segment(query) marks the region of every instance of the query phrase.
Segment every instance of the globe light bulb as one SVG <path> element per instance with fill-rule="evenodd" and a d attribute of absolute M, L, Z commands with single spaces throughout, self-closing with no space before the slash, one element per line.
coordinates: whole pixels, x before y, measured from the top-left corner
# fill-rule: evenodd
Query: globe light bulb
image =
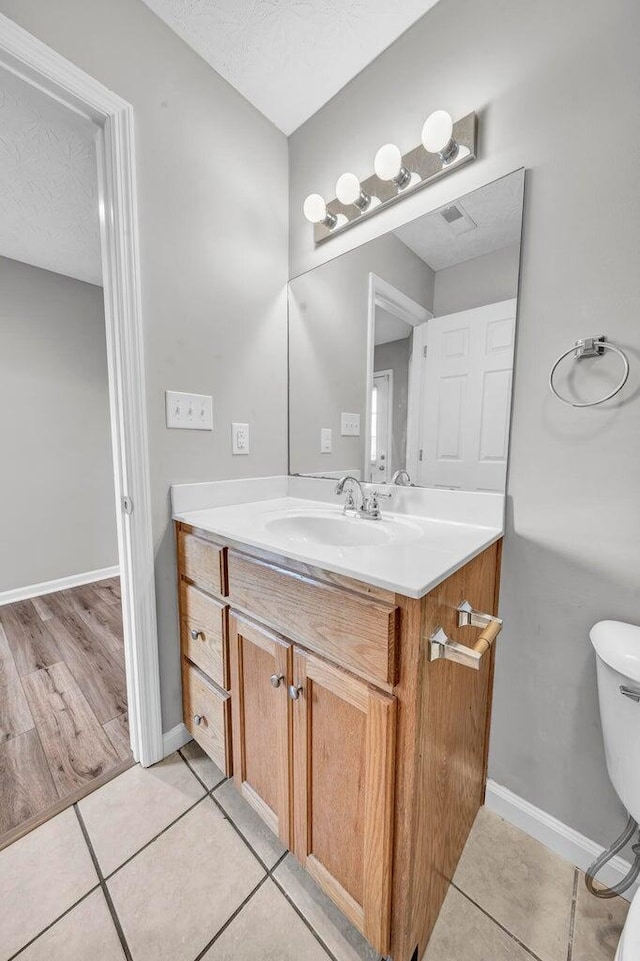
<path fill-rule="evenodd" d="M 307 220 L 314 224 L 322 224 L 331 230 L 337 224 L 337 217 L 328 211 L 326 203 L 321 195 L 317 194 L 310 194 L 305 200 L 303 206 L 303 213 Z"/>
<path fill-rule="evenodd" d="M 336 182 L 336 195 L 339 201 L 344 205 L 355 204 L 356 200 L 360 198 L 361 188 L 360 182 L 355 174 L 347 172 L 341 175 Z"/>
<path fill-rule="evenodd" d="M 336 185 L 336 195 L 341 204 L 346 205 L 354 205 L 363 210 L 368 208 L 371 201 L 371 197 L 363 191 L 361 184 L 358 178 L 355 174 L 347 172 L 341 175 L 338 179 Z"/>
<path fill-rule="evenodd" d="M 377 151 L 374 162 L 374 168 L 376 175 L 380 180 L 393 182 L 399 189 L 404 187 L 411 181 L 411 172 L 404 166 L 400 150 L 395 144 L 385 144 Z"/>
<path fill-rule="evenodd" d="M 374 162 L 374 170 L 379 179 L 386 181 L 392 181 L 400 172 L 402 165 L 402 156 L 398 147 L 393 144 L 386 144 L 379 148 L 376 154 Z"/>
<path fill-rule="evenodd" d="M 321 223 L 325 218 L 327 214 L 326 204 L 322 196 L 318 194 L 311 194 L 305 199 L 303 207 L 304 216 L 312 223 Z"/>
<path fill-rule="evenodd" d="M 438 110 L 429 115 L 422 128 L 422 142 L 426 152 L 439 154 L 443 163 L 448 164 L 458 157 L 459 147 L 453 137 L 453 122 L 451 117 L 445 110 Z"/>

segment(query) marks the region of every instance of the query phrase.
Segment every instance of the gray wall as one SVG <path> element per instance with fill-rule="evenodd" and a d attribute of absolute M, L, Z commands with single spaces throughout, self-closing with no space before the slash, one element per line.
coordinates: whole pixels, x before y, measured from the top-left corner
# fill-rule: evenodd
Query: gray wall
<path fill-rule="evenodd" d="M 170 483 L 287 472 L 286 397 L 287 139 L 138 0 L 56 0 L 0 0 L 0 10 L 130 102 L 135 111 L 145 356 L 160 645 L 163 724 L 166 731 L 181 720 L 179 659 L 174 544 L 169 508 Z M 215 432 L 166 430 L 164 419 L 164 388 L 213 394 Z M 251 423 L 251 455 L 231 457 L 231 421 Z"/>
<path fill-rule="evenodd" d="M 411 355 L 412 335 L 408 337 L 376 346 L 374 350 L 374 372 L 389 369 L 393 371 L 393 399 L 391 453 L 391 472 L 406 468 L 407 418 L 408 399 L 409 365 Z"/>
<path fill-rule="evenodd" d="M 455 312 L 499 302 L 517 297 L 520 244 L 515 244 L 437 271 L 435 275 L 434 298 L 434 315 L 441 316 Z"/>
<path fill-rule="evenodd" d="M 491 777 L 598 842 L 610 842 L 622 826 L 623 812 L 607 777 L 599 723 L 594 658 L 588 637 L 589 627 L 600 618 L 615 617 L 638 622 L 640 568 L 640 325 L 637 312 L 640 301 L 640 196 L 636 158 L 640 150 L 640 126 L 636 123 L 640 84 L 637 39 L 640 29 L 640 5 L 634 0 L 540 0 L 529 4 L 503 0 L 443 0 L 290 138 L 291 275 L 522 165 L 527 172 L 507 527 L 500 608 L 505 624 L 498 651 L 490 764 Z M 378 144 L 395 140 L 404 150 L 417 144 L 425 115 L 442 106 L 458 118 L 473 109 L 480 113 L 480 160 L 314 250 L 311 229 L 301 214 L 302 198 L 313 189 L 332 197 L 336 176 L 345 169 L 368 176 Z M 631 379 L 620 401 L 586 411 L 564 407 L 550 396 L 547 375 L 557 355 L 579 337 L 601 329 L 630 352 Z M 624 158 L 612 166 L 594 140 L 601 145 L 625 142 Z"/>
<path fill-rule="evenodd" d="M 112 566 L 118 564 L 103 298 L 102 288 L 8 259 L 0 256 L 0 378 L 4 400 L 0 414 L 3 468 L 0 472 L 0 501 L 3 505 L 2 546 L 0 553 L 0 592 Z"/>
<path fill-rule="evenodd" d="M 373 272 L 425 307 L 432 309 L 434 272 L 394 235 L 388 235 L 363 248 L 325 264 L 322 268 L 296 278 L 290 284 L 289 302 L 290 402 L 290 469 L 292 473 L 330 472 L 362 468 L 364 452 L 366 364 L 369 274 Z M 361 413 L 361 437 L 341 437 L 341 412 Z M 320 453 L 320 428 L 333 428 L 333 447 L 331 455 Z"/>

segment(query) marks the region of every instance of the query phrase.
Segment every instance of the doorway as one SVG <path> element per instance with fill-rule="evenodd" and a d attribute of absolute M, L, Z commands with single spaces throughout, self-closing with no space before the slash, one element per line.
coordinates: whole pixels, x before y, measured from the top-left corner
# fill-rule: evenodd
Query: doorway
<path fill-rule="evenodd" d="M 128 736 L 120 710 L 101 725 L 100 746 L 106 756 L 126 764 L 134 760 L 148 766 L 163 757 L 145 403 L 132 107 L 5 17 L 0 14 L 0 70 L 94 127 L 98 192 L 100 257 L 104 287 L 104 319 L 112 465 L 111 483 L 116 497 L 110 502 L 114 518 L 118 578 L 109 570 L 87 584 L 61 585 L 59 578 L 39 593 L 28 598 L 14 585 L 0 599 L 4 620 L 13 624 L 13 637 L 22 632 L 24 650 L 33 650 L 55 619 L 57 655 L 72 650 L 59 625 L 76 634 L 75 667 L 66 666 L 86 702 L 89 696 L 75 679 L 84 673 L 87 683 L 102 683 L 104 696 L 114 701 L 107 712 L 128 707 Z M 78 695 L 64 670 L 48 671 L 43 697 L 49 704 L 59 694 L 59 704 Z M 105 774 L 105 758 L 93 765 L 88 758 L 84 767 L 76 756 L 66 769 L 97 774 L 74 790 L 89 791 Z M 36 730 L 33 712 L 40 692 L 30 694 L 28 719 L 22 703 L 22 718 L 2 739 L 4 745 L 15 739 L 17 726 Z M 7 656 L 4 645 L 0 665 L 0 682 L 10 691 L 20 653 Z M 25 830 L 55 811 L 47 805 L 47 790 L 37 792 L 41 811 L 22 821 Z M 96 662 L 80 641 L 83 625 L 102 641 Z M 58 800 L 58 807 L 77 799 L 68 783 Z M 34 473 L 40 469 L 36 450 L 22 469 Z M 30 544 L 32 553 L 38 553 L 38 542 Z M 62 655 L 56 664 L 68 663 Z M 113 720 L 111 732 L 103 730 Z M 38 732 L 40 743 L 47 736 Z"/>

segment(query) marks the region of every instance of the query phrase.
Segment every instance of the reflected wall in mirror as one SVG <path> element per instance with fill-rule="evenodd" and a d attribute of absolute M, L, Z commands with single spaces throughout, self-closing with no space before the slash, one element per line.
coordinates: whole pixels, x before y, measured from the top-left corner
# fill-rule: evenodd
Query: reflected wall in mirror
<path fill-rule="evenodd" d="M 366 481 L 479 491 L 505 491 L 525 171 L 519 170 L 293 279 L 289 284 L 290 473 L 336 478 L 348 473 Z"/>

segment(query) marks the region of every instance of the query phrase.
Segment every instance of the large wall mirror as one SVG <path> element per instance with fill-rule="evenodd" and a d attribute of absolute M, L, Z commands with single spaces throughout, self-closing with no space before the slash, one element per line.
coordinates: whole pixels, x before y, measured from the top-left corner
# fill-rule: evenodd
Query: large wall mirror
<path fill-rule="evenodd" d="M 480 491 L 504 491 L 506 479 L 523 202 L 524 170 L 519 170 L 293 279 L 289 284 L 290 432 L 290 474 L 336 477 L 349 473 L 365 481 Z"/>

